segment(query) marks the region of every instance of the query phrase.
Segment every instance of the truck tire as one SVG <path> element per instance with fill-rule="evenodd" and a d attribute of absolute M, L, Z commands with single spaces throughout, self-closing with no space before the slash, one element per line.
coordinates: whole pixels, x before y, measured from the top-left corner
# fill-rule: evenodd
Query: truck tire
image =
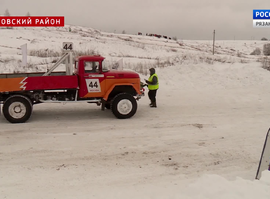
<path fill-rule="evenodd" d="M 3 114 L 6 119 L 11 123 L 23 123 L 27 121 L 30 117 L 32 113 L 32 103 L 30 99 L 24 96 L 20 95 L 15 95 L 10 97 L 4 102 L 3 109 Z"/>
<path fill-rule="evenodd" d="M 114 97 L 111 103 L 111 109 L 116 118 L 123 119 L 130 118 L 136 113 L 137 109 L 137 102 L 135 98 L 131 95 L 127 93 L 120 93 Z"/>

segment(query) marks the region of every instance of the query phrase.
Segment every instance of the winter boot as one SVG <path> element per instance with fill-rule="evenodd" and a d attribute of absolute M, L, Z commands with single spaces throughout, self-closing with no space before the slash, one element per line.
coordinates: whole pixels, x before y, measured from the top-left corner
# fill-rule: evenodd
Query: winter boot
<path fill-rule="evenodd" d="M 157 107 L 156 102 L 153 102 L 150 106 L 151 108 L 155 107 L 156 108 Z"/>
<path fill-rule="evenodd" d="M 151 101 L 152 102 L 148 105 L 150 106 L 154 103 Z"/>

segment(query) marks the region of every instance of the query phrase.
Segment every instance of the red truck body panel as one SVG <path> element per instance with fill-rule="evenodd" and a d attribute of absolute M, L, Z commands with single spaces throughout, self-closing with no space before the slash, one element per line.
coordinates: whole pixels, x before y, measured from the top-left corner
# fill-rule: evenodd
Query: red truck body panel
<path fill-rule="evenodd" d="M 77 75 L 73 75 L 71 76 L 46 76 L 28 77 L 10 78 L 4 79 L 0 79 L 0 92 L 25 91 L 38 90 L 46 90 L 67 89 L 77 89 L 78 87 L 78 80 Z"/>

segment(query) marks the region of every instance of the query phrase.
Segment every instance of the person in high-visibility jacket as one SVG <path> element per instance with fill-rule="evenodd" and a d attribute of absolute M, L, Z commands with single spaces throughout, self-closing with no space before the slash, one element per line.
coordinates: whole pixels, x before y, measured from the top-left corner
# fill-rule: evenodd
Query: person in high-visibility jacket
<path fill-rule="evenodd" d="M 150 76 L 148 80 L 145 79 L 145 81 L 148 85 L 148 91 L 149 89 L 148 96 L 151 102 L 150 105 L 150 107 L 157 107 L 156 101 L 156 97 L 157 91 L 159 87 L 159 83 L 157 73 L 156 75 L 155 70 L 154 68 L 150 68 L 149 70 L 150 72 Z"/>

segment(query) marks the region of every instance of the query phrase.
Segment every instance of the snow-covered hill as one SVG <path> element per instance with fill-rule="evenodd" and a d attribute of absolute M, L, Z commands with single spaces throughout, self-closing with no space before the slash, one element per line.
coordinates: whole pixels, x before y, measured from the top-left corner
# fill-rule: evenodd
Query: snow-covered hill
<path fill-rule="evenodd" d="M 58 28 L 25 28 L 1 29 L 0 34 L 1 41 L 0 46 L 0 72 L 21 72 L 26 70 L 31 71 L 44 71 L 51 66 L 52 62 L 61 55 L 62 42 L 74 42 L 75 55 L 86 54 L 99 54 L 105 57 L 110 66 L 117 62 L 119 59 L 123 58 L 125 68 L 135 70 L 141 73 L 147 73 L 147 69 L 151 67 L 158 67 L 162 68 L 168 66 L 175 65 L 198 64 L 203 63 L 207 64 L 218 63 L 247 63 L 258 60 L 258 56 L 251 56 L 250 53 L 257 48 L 262 49 L 263 45 L 267 41 L 221 41 L 217 40 L 215 43 L 215 56 L 212 55 L 213 46 L 212 41 L 178 41 L 141 35 L 134 35 L 107 33 L 90 28 L 74 26 L 66 26 Z M 28 50 L 28 67 L 23 69 L 20 65 L 21 55 L 20 45 L 27 44 Z M 69 33 L 69 27 L 72 29 Z"/>
<path fill-rule="evenodd" d="M 251 199 L 255 198 L 266 199 L 270 198 L 270 176 L 267 170 L 260 181 L 254 180 L 266 133 L 269 127 L 270 72 L 262 68 L 260 61 L 262 55 L 255 56 L 249 54 L 258 47 L 262 50 L 265 41 L 216 41 L 215 50 L 216 55 L 212 55 L 212 41 L 178 41 L 162 39 L 146 36 L 107 33 L 85 27 L 67 26 L 62 28 L 17 28 L 0 30 L 0 72 L 45 71 L 61 54 L 62 42 L 73 42 L 76 54 L 89 53 L 101 54 L 112 67 L 118 60 L 123 59 L 125 69 L 131 69 L 140 73 L 142 79 L 148 76 L 148 68 L 155 67 L 159 76 L 160 88 L 157 95 L 158 109 L 149 109 L 147 95 L 138 102 L 138 111 L 134 117 L 124 121 L 115 119 L 108 110 L 102 112 L 99 107 L 88 104 L 43 104 L 34 106 L 33 115 L 28 123 L 17 125 L 10 124 L 0 116 L 0 197 L 16 199 L 23 198 L 57 198 L 61 199 L 82 198 L 188 198 L 213 199 L 220 198 Z M 24 68 L 20 66 L 21 56 L 20 46 L 27 43 L 28 48 L 28 67 Z"/>

